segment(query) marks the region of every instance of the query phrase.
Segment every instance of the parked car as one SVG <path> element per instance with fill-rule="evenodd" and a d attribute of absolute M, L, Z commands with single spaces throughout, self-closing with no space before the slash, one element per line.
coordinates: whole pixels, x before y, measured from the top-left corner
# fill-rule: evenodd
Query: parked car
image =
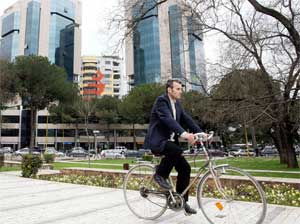
<path fill-rule="evenodd" d="M 65 154 L 56 150 L 54 147 L 48 147 L 45 152 L 47 154 L 53 154 L 58 157 L 62 157 L 66 155 Z"/>
<path fill-rule="evenodd" d="M 152 152 L 150 149 L 144 149 L 142 148 L 138 150 L 140 153 L 143 153 L 143 155 L 146 154 L 150 154 L 151 156 Z"/>
<path fill-rule="evenodd" d="M 125 155 L 127 150 L 128 149 L 124 146 L 117 146 L 113 149 L 109 149 L 112 150 L 117 153 L 119 153 L 123 155 Z"/>
<path fill-rule="evenodd" d="M 235 157 L 248 156 L 254 156 L 254 154 L 255 154 L 253 149 L 251 147 L 250 149 L 246 150 L 248 149 L 239 149 L 235 151 L 231 151 L 230 154 Z"/>
<path fill-rule="evenodd" d="M 138 150 L 127 150 L 125 154 L 125 157 L 141 157 L 142 156 Z"/>
<path fill-rule="evenodd" d="M 68 156 L 73 157 L 86 157 L 88 156 L 88 152 L 81 147 L 75 147 L 70 150 L 72 151 L 68 153 Z"/>
<path fill-rule="evenodd" d="M 261 155 L 264 156 L 275 156 L 279 154 L 277 148 L 274 146 L 265 146 L 263 150 L 261 151 Z"/>
<path fill-rule="evenodd" d="M 149 149 L 140 149 L 138 150 L 127 150 L 125 154 L 125 157 L 136 157 L 140 158 L 144 156 L 146 154 L 152 154 L 151 150 Z"/>
<path fill-rule="evenodd" d="M 112 158 L 110 159 L 122 158 L 126 155 L 124 154 L 122 154 L 118 152 L 115 150 L 108 150 L 110 149 L 101 151 L 101 157 L 104 158 Z"/>
<path fill-rule="evenodd" d="M 91 149 L 87 150 L 90 154 L 92 156 L 97 154 L 96 149 Z"/>
<path fill-rule="evenodd" d="M 12 153 L 13 151 L 11 147 L 4 147 L 0 148 L 0 153 Z"/>
<path fill-rule="evenodd" d="M 227 153 L 219 149 L 208 149 L 208 151 L 212 156 L 217 157 L 224 157 L 228 155 Z"/>
<path fill-rule="evenodd" d="M 31 150 L 29 149 L 31 148 L 26 147 L 24 148 L 20 149 L 16 151 L 15 150 L 15 155 L 17 156 L 21 156 L 26 155 L 30 153 L 30 151 L 32 152 L 32 154 L 38 155 L 41 153 L 33 149 Z"/>
<path fill-rule="evenodd" d="M 231 152 L 240 150 L 241 148 L 242 150 L 241 146 L 237 145 L 233 145 L 229 148 L 228 149 L 229 154 L 231 154 Z"/>

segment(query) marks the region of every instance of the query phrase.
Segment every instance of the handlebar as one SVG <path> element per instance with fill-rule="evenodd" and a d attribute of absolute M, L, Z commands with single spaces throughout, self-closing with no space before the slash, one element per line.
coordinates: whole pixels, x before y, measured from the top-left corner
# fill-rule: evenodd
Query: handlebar
<path fill-rule="evenodd" d="M 214 132 L 212 131 L 210 132 L 208 133 L 210 134 L 207 134 L 203 132 L 198 133 L 194 134 L 195 141 L 199 141 L 201 143 L 205 142 L 203 141 L 207 141 L 211 139 L 212 139 L 212 138 L 214 134 Z"/>

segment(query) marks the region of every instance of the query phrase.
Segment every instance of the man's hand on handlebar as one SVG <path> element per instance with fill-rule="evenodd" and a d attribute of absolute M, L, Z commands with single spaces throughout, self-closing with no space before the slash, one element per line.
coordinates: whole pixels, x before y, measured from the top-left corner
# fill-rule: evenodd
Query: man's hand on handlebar
<path fill-rule="evenodd" d="M 196 133 L 197 134 L 189 133 L 185 132 L 182 136 L 183 138 L 187 140 L 190 145 L 194 145 L 198 140 L 205 141 L 206 141 L 212 138 L 213 133 L 208 134 L 204 132 Z"/>
<path fill-rule="evenodd" d="M 214 132 L 212 131 L 208 133 L 202 132 L 194 134 L 194 137 L 195 141 L 205 142 L 206 141 L 212 140 L 212 139 Z"/>
<path fill-rule="evenodd" d="M 188 141 L 188 143 L 192 145 L 195 144 L 195 137 L 193 133 L 183 132 L 185 133 L 181 136 Z"/>
<path fill-rule="evenodd" d="M 209 136 L 210 135 L 204 132 L 201 132 L 199 133 L 194 134 L 194 138 L 196 142 L 197 141 L 200 139 L 203 141 L 207 141 Z"/>

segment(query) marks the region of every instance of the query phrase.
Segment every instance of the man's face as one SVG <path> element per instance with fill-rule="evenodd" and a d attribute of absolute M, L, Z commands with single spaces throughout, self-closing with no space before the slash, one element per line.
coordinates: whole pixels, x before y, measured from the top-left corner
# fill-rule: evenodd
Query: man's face
<path fill-rule="evenodd" d="M 173 82 L 173 88 L 169 87 L 168 90 L 168 94 L 171 99 L 176 100 L 181 98 L 182 92 L 183 89 L 181 84 L 177 82 Z"/>

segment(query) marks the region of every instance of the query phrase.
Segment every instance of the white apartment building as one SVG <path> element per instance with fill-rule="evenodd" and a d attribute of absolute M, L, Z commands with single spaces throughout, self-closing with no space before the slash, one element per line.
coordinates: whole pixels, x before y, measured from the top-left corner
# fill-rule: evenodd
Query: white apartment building
<path fill-rule="evenodd" d="M 123 60 L 116 56 L 82 56 L 81 61 L 81 68 L 80 89 L 80 93 L 85 97 L 100 97 L 106 95 L 112 96 L 120 98 L 128 92 L 128 83 L 126 82 L 126 78 L 123 72 Z"/>

